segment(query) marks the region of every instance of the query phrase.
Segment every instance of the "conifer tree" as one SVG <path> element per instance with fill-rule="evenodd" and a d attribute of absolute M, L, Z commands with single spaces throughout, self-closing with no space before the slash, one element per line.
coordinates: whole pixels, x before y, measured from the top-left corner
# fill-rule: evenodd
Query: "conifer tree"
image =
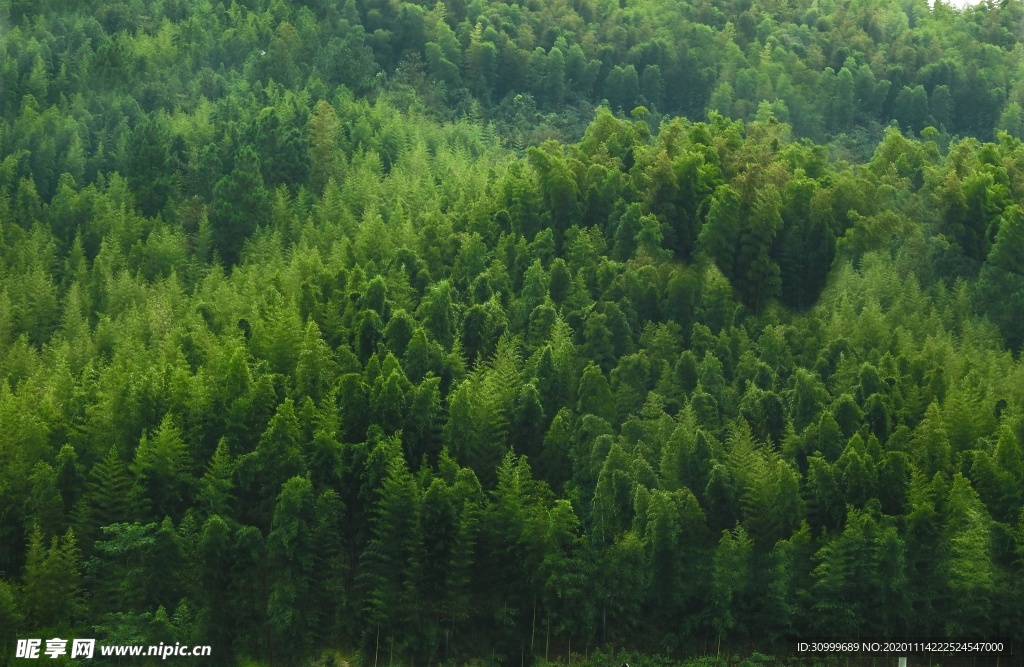
<path fill-rule="evenodd" d="M 90 472 L 90 481 L 80 509 L 78 523 L 80 532 L 87 536 L 87 543 L 91 544 L 99 535 L 99 529 L 104 526 L 131 520 L 136 514 L 132 507 L 133 484 L 127 467 L 121 459 L 115 447 L 112 446 L 103 459 L 94 466 Z"/>
<path fill-rule="evenodd" d="M 172 418 L 168 413 L 151 438 L 144 436 L 137 447 L 131 468 L 136 480 L 136 491 L 139 504 L 147 506 L 153 519 L 160 520 L 166 516 L 178 517 L 182 514 L 184 506 L 191 498 L 191 481 L 188 476 L 192 464 L 186 447 Z"/>
<path fill-rule="evenodd" d="M 747 616 L 750 612 L 747 597 L 753 575 L 753 544 L 741 525 L 736 527 L 731 531 L 723 531 L 722 535 L 714 554 L 712 574 L 710 621 L 720 643 L 723 637 L 734 636 L 745 636 L 748 630 L 746 626 Z"/>
<path fill-rule="evenodd" d="M 991 520 L 976 493 L 966 478 L 959 474 L 954 477 L 947 502 L 947 517 L 944 534 L 946 547 L 942 565 L 947 584 L 955 597 L 954 615 L 946 621 L 946 632 L 977 632 L 988 624 L 996 576 L 992 559 Z"/>
<path fill-rule="evenodd" d="M 219 180 L 214 188 L 214 207 L 210 219 L 213 229 L 213 236 L 220 256 L 229 266 L 238 262 L 244 241 L 252 235 L 260 225 L 269 221 L 270 198 L 264 184 L 259 156 L 249 147 L 244 147 L 240 151 L 234 168 L 230 174 Z"/>
<path fill-rule="evenodd" d="M 580 415 L 591 414 L 611 422 L 615 417 L 614 401 L 609 384 L 600 369 L 591 363 L 584 371 L 580 381 L 578 393 L 577 411 Z"/>
<path fill-rule="evenodd" d="M 302 433 L 291 399 L 286 399 L 278 408 L 257 446 L 253 451 L 239 458 L 236 469 L 239 491 L 239 499 L 243 501 L 247 509 L 246 516 L 261 526 L 267 526 L 271 523 L 273 505 L 285 481 L 306 472 L 306 464 L 302 456 Z"/>
<path fill-rule="evenodd" d="M 55 633 L 67 632 L 73 629 L 84 611 L 84 601 L 82 594 L 80 568 L 80 557 L 74 533 L 71 529 L 62 537 L 54 536 L 47 548 L 42 533 L 35 527 L 29 537 L 20 607 L 23 611 L 26 623 L 45 631 Z"/>
<path fill-rule="evenodd" d="M 207 516 L 222 515 L 227 515 L 233 498 L 233 480 L 234 464 L 229 453 L 226 440 L 222 438 L 219 442 L 200 483 L 197 498 L 198 503 Z"/>
<path fill-rule="evenodd" d="M 313 604 L 316 555 L 313 549 L 313 536 L 316 520 L 312 485 L 307 477 L 293 477 L 283 484 L 274 508 L 272 528 L 267 538 L 267 553 L 271 562 L 273 575 L 267 607 L 267 618 L 274 642 L 274 648 L 290 656 L 300 656 L 311 650 L 318 624 L 317 614 L 320 610 Z"/>
<path fill-rule="evenodd" d="M 1019 311 L 1024 297 L 1024 244 L 1021 240 L 1024 229 L 1024 213 L 1016 206 L 1011 206 L 1004 211 L 995 239 L 986 262 L 982 267 L 978 285 L 978 291 L 989 317 L 1000 327 L 1010 346 L 1018 348 L 1024 340 L 1024 331 L 1018 318 L 1011 314 Z"/>
<path fill-rule="evenodd" d="M 64 525 L 64 503 L 57 485 L 58 481 L 56 470 L 44 462 L 40 462 L 35 465 L 29 481 L 31 485 L 30 494 L 25 504 L 25 510 L 29 525 L 37 526 L 44 536 L 57 536 Z"/>
<path fill-rule="evenodd" d="M 366 604 L 365 613 L 370 627 L 380 627 L 383 636 L 398 642 L 410 641 L 419 635 L 416 625 L 419 617 L 415 594 L 416 573 L 420 565 L 421 534 L 418 529 L 417 517 L 420 503 L 420 493 L 401 456 L 394 456 L 387 464 L 387 471 L 379 490 L 379 499 L 374 507 L 372 536 L 361 557 L 363 566 L 361 575 Z"/>

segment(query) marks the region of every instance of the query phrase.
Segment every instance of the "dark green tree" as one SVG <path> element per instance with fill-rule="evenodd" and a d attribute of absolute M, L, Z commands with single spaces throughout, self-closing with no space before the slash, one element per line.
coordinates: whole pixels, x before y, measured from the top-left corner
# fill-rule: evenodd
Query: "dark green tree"
<path fill-rule="evenodd" d="M 221 258 L 229 265 L 238 263 L 243 243 L 261 226 L 269 221 L 270 197 L 264 185 L 260 161 L 255 151 L 245 146 L 240 151 L 232 172 L 219 180 L 214 188 L 214 203 L 210 220 L 213 230 L 213 238 Z"/>

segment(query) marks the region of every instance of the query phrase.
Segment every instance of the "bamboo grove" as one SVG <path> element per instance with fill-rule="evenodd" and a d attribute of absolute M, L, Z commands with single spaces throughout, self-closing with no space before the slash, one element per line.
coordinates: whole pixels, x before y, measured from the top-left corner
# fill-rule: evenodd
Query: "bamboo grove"
<path fill-rule="evenodd" d="M 1015 0 L 961 12 L 920 2 L 474 2 L 158 1 L 0 1 L 0 481 L 0 662 L 12 661 L 15 636 L 93 636 L 109 643 L 202 643 L 214 646 L 213 664 L 306 664 L 328 649 L 422 664 L 479 659 L 491 665 L 559 660 L 600 647 L 680 657 L 753 649 L 782 652 L 792 636 L 1021 636 L 1024 559 L 1024 317 L 1024 50 L 1017 30 L 1024 8 Z"/>

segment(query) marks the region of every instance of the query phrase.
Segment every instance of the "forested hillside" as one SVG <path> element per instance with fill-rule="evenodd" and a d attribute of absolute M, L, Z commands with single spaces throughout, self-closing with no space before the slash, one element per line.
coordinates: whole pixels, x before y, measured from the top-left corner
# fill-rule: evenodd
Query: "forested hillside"
<path fill-rule="evenodd" d="M 890 0 L 671 3 L 658 0 L 403 3 L 343 0 L 0 1 L 0 664 L 14 663 L 15 637 L 94 637 L 107 644 L 211 644 L 210 664 L 306 665 L 326 650 L 409 663 L 530 664 L 602 648 L 673 657 L 784 650 L 790 637 L 1024 637 L 1024 366 L 1018 358 L 1024 339 L 1024 4 L 1015 0 L 965 11 Z"/>

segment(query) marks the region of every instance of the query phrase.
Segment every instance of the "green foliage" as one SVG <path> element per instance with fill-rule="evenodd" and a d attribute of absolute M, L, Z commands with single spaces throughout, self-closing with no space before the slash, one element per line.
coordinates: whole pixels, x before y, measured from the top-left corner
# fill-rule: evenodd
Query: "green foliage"
<path fill-rule="evenodd" d="M 978 291 L 983 302 L 982 309 L 1002 331 L 1008 342 L 1013 348 L 1019 348 L 1024 341 L 1024 332 L 1021 328 L 1020 318 L 1012 314 L 1020 312 L 1021 301 L 1024 297 L 1024 226 L 1024 216 L 1015 205 L 1005 210 L 1000 221 L 994 242 L 979 276 Z"/>
<path fill-rule="evenodd" d="M 203 0 L 55 3 L 10 2 L 0 71 L 0 663 L 17 635 L 94 635 L 112 643 L 212 643 L 225 662 L 306 663 L 328 648 L 418 662 L 559 661 L 601 645 L 652 653 L 744 652 L 799 635 L 1021 636 L 1024 403 L 1020 397 L 1024 258 L 1024 167 L 1018 1 L 954 11 L 880 0 L 838 9 L 812 3 L 504 2 L 237 2 L 220 9 Z"/>
<path fill-rule="evenodd" d="M 23 614 L 25 623 L 53 633 L 66 632 L 77 626 L 85 610 L 83 605 L 80 557 L 74 534 L 71 529 L 62 537 L 53 537 L 48 548 L 39 529 L 35 527 L 29 537 L 27 554 L 20 601 L 16 608 L 9 599 L 5 611 L 10 615 Z"/>
<path fill-rule="evenodd" d="M 244 148 L 238 156 L 236 165 L 230 173 L 219 180 L 213 190 L 214 208 L 211 218 L 214 241 L 222 259 L 230 265 L 238 261 L 244 241 L 254 233 L 260 224 L 267 222 L 270 198 L 261 175 L 261 163 L 256 153 L 251 148 Z"/>

